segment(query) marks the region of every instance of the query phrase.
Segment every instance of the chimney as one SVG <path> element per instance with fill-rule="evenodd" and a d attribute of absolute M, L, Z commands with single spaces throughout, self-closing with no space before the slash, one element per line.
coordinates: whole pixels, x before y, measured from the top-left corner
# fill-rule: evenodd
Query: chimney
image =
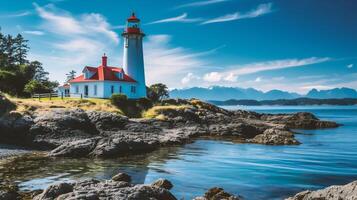
<path fill-rule="evenodd" d="M 102 66 L 107 67 L 107 57 L 105 53 L 104 54 L 102 57 Z"/>

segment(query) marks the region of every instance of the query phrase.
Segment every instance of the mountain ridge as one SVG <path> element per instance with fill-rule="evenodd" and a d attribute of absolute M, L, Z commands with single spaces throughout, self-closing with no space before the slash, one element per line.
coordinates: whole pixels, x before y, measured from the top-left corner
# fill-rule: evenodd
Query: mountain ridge
<path fill-rule="evenodd" d="M 253 100 L 267 100 L 290 99 L 302 98 L 325 99 L 355 98 L 357 98 L 357 91 L 354 89 L 345 87 L 322 90 L 312 89 L 304 95 L 292 92 L 275 89 L 265 92 L 252 88 L 227 87 L 221 86 L 213 86 L 208 88 L 199 87 L 195 87 L 184 89 L 174 89 L 170 91 L 170 97 L 175 98 L 196 98 L 206 100 L 219 100 L 221 101 L 234 99 L 239 100 L 244 100 L 248 99 Z"/>

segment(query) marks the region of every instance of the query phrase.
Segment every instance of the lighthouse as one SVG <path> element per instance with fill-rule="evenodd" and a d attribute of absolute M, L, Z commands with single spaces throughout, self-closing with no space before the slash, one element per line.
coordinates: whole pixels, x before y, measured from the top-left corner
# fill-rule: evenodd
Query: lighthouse
<path fill-rule="evenodd" d="M 140 27 L 140 20 L 136 16 L 134 12 L 127 20 L 126 26 L 122 35 L 124 39 L 123 68 L 125 73 L 135 80 L 137 82 L 136 93 L 138 98 L 146 97 L 147 96 L 146 92 L 145 75 L 144 67 L 143 50 L 142 40 L 145 35 L 142 31 Z"/>

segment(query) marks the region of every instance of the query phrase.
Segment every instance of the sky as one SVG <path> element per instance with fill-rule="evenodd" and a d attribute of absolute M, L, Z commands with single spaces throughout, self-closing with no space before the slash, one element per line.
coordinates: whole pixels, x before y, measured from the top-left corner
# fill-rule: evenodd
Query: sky
<path fill-rule="evenodd" d="M 357 89 L 357 1 L 353 0 L 189 0 L 144 0 L 25 0 L 0 0 L 0 25 L 3 33 L 10 34 L 22 33 L 29 42 L 29 59 L 42 62 L 46 70 L 50 72 L 50 78 L 62 83 L 65 79 L 65 74 L 72 70 L 80 74 L 84 66 L 98 66 L 104 53 L 108 56 L 108 65 L 121 67 L 122 63 L 123 41 L 121 35 L 127 18 L 133 11 L 141 20 L 141 27 L 146 34 L 144 41 L 144 55 L 147 84 L 164 83 L 170 88 L 179 88 L 221 86 L 248 88 L 252 87 L 264 91 L 277 89 L 305 94 L 309 89 L 328 89 L 338 87 L 348 87 Z"/>

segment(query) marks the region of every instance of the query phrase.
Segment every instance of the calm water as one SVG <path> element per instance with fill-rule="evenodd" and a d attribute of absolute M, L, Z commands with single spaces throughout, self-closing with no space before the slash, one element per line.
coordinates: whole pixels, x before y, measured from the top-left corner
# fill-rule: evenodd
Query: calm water
<path fill-rule="evenodd" d="M 245 109 L 268 113 L 288 113 L 302 111 L 309 111 L 323 119 L 336 121 L 345 125 L 335 129 L 303 131 L 295 137 L 304 144 L 297 146 L 271 146 L 247 144 L 234 144 L 228 141 L 198 140 L 194 143 L 179 147 L 163 148 L 150 154 L 110 160 L 64 159 L 54 159 L 22 160 L 15 162 L 0 164 L 0 179 L 18 182 L 22 189 L 34 189 L 43 188 L 52 183 L 57 181 L 81 179 L 88 177 L 95 177 L 101 179 L 107 179 L 119 171 L 124 171 L 133 176 L 136 183 L 149 183 L 161 177 L 171 180 L 174 184 L 173 193 L 178 197 L 188 199 L 196 195 L 202 195 L 204 191 L 213 186 L 220 186 L 233 193 L 241 195 L 247 199 L 281 199 L 302 190 L 321 188 L 333 184 L 343 184 L 357 179 L 357 106 L 351 106 L 335 107 L 331 106 L 301 107 L 239 107 Z M 229 109 L 237 109 L 238 107 L 225 107 Z"/>

